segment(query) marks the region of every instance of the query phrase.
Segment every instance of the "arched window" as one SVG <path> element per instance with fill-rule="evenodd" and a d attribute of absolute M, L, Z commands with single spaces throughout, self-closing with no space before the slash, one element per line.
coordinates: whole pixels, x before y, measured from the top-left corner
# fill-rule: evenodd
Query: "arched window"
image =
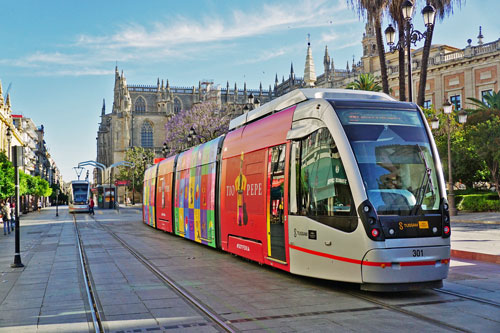
<path fill-rule="evenodd" d="M 182 107 L 182 106 L 181 102 L 179 98 L 175 98 L 174 101 L 174 113 L 177 114 L 181 111 Z"/>
<path fill-rule="evenodd" d="M 144 122 L 142 127 L 141 130 L 141 143 L 142 147 L 147 148 L 153 148 L 153 129 L 152 125 L 149 121 L 145 121 L 147 122 Z"/>
<path fill-rule="evenodd" d="M 137 98 L 135 104 L 135 111 L 138 112 L 145 112 L 146 110 L 146 104 L 144 98 L 141 96 Z"/>

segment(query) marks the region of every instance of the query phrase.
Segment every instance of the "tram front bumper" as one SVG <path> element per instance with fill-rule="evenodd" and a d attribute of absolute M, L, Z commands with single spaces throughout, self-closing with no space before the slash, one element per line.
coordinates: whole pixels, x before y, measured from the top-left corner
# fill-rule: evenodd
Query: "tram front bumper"
<path fill-rule="evenodd" d="M 379 284 L 394 283 L 416 283 L 442 280 L 446 278 L 449 270 L 450 252 L 450 246 L 437 246 L 433 247 L 411 247 L 405 248 L 373 249 L 368 251 L 365 255 L 362 262 L 362 279 L 363 283 L 375 283 Z"/>

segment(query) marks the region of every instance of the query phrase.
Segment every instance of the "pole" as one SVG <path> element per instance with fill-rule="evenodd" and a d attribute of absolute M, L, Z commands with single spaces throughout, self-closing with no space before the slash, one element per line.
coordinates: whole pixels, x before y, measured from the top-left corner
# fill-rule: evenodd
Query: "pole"
<path fill-rule="evenodd" d="M 58 201 L 59 189 L 56 189 L 56 217 L 60 216 L 58 214 Z"/>
<path fill-rule="evenodd" d="M 21 260 L 20 249 L 20 230 L 19 209 L 19 176 L 18 163 L 21 159 L 18 153 L 22 154 L 22 150 L 17 147 L 23 148 L 19 146 L 13 146 L 12 149 L 12 153 L 14 165 L 15 177 L 15 252 L 14 261 L 11 265 L 12 268 L 24 267 Z"/>
<path fill-rule="evenodd" d="M 407 22 L 406 30 L 407 54 L 408 70 L 407 68 L 408 74 L 408 101 L 412 103 L 412 73 L 411 52 L 411 19 L 408 19 Z"/>
<path fill-rule="evenodd" d="M 135 205 L 135 170 L 132 170 L 133 174 L 132 193 L 133 191 L 132 201 L 132 205 Z"/>
<path fill-rule="evenodd" d="M 448 200 L 450 216 L 455 216 L 457 215 L 457 211 L 455 206 L 454 193 L 453 184 L 452 167 L 451 144 L 451 131 L 450 116 L 448 113 L 447 124 L 448 125 L 447 132 L 447 139 L 448 161 L 448 174 L 449 178 L 448 183 Z"/>

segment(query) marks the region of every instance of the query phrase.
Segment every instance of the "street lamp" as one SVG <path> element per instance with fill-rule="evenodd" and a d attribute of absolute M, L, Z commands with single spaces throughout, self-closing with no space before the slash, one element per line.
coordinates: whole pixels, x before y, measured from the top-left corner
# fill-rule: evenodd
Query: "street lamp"
<path fill-rule="evenodd" d="M 397 50 L 402 50 L 406 47 L 408 67 L 408 87 L 409 101 L 412 102 L 412 74 L 411 51 L 411 43 L 416 46 L 416 42 L 421 40 L 427 38 L 431 26 L 433 25 L 435 13 L 435 9 L 432 5 L 428 4 L 423 8 L 422 13 L 425 25 L 427 30 L 423 33 L 413 28 L 412 22 L 411 24 L 414 7 L 413 1 L 405 0 L 402 5 L 402 12 L 404 20 L 406 24 L 405 29 L 405 36 L 404 40 L 399 40 L 397 44 L 394 46 L 395 38 L 395 30 L 390 23 L 385 32 L 386 40 L 391 52 L 395 52 Z"/>
<path fill-rule="evenodd" d="M 167 144 L 168 143 L 164 142 L 162 150 L 162 155 L 166 158 L 168 156 L 170 149 Z"/>
<path fill-rule="evenodd" d="M 8 158 L 10 162 L 11 156 L 11 146 L 12 134 L 10 126 L 7 127 L 6 135 L 8 146 L 8 150 L 7 148 L 8 154 Z"/>
<path fill-rule="evenodd" d="M 453 109 L 453 105 L 447 100 L 443 104 L 443 111 L 447 118 L 447 127 L 446 131 L 447 137 L 448 167 L 448 199 L 450 216 L 454 216 L 458 213 L 455 206 L 454 191 L 453 186 L 454 184 L 452 172 L 451 140 L 451 134 L 452 130 L 451 121 L 451 117 Z M 457 113 L 459 123 L 464 124 L 467 120 L 467 113 L 462 110 Z M 432 129 L 439 129 L 439 119 L 435 116 L 431 121 L 431 125 Z"/>

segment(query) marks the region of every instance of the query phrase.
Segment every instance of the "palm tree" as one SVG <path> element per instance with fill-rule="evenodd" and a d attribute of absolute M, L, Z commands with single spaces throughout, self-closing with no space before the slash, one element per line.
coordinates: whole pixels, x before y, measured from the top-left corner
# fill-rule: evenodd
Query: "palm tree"
<path fill-rule="evenodd" d="M 467 121 L 469 125 L 478 123 L 486 121 L 493 116 L 500 116 L 500 89 L 499 91 L 487 94 L 483 96 L 483 101 L 472 97 L 467 98 L 470 102 L 476 108 L 468 108 L 464 110 L 470 115 Z"/>
<path fill-rule="evenodd" d="M 431 4 L 436 10 L 436 15 L 433 24 L 427 28 L 427 36 L 425 40 L 423 49 L 419 83 L 417 102 L 417 104 L 421 106 L 424 104 L 425 96 L 425 89 L 427 76 L 428 60 L 430 55 L 430 51 L 432 43 L 432 38 L 435 25 L 434 24 L 437 16 L 441 22 L 446 15 L 453 13 L 453 5 L 454 1 L 458 6 L 461 6 L 461 0 L 426 0 L 427 4 Z"/>
<path fill-rule="evenodd" d="M 349 89 L 357 90 L 374 91 L 381 91 L 382 89 L 379 84 L 375 82 L 375 78 L 372 73 L 368 73 L 366 74 L 360 74 L 358 78 L 353 82 L 349 83 L 346 88 Z"/>
<path fill-rule="evenodd" d="M 497 92 L 489 93 L 483 96 L 483 100 L 481 100 L 471 97 L 467 98 L 467 99 L 472 102 L 470 103 L 477 107 L 474 111 L 486 111 L 492 109 L 496 110 L 500 110 L 500 90 Z"/>
<path fill-rule="evenodd" d="M 402 12 L 402 4 L 404 0 L 390 0 L 388 7 L 388 11 L 391 18 L 398 31 L 398 35 L 399 41 L 405 40 L 405 21 Z M 405 73 L 405 47 L 400 47 L 398 52 L 399 54 L 399 97 L 400 101 L 406 101 L 406 96 Z"/>
<path fill-rule="evenodd" d="M 388 77 L 387 72 L 387 68 L 385 56 L 385 51 L 381 26 L 381 21 L 383 14 L 383 10 L 387 7 L 389 0 L 349 0 L 352 7 L 357 8 L 358 16 L 364 16 L 365 12 L 367 16 L 367 20 L 374 25 L 374 28 L 376 36 L 377 46 L 379 57 L 382 84 L 382 88 L 385 93 L 389 94 Z"/>

